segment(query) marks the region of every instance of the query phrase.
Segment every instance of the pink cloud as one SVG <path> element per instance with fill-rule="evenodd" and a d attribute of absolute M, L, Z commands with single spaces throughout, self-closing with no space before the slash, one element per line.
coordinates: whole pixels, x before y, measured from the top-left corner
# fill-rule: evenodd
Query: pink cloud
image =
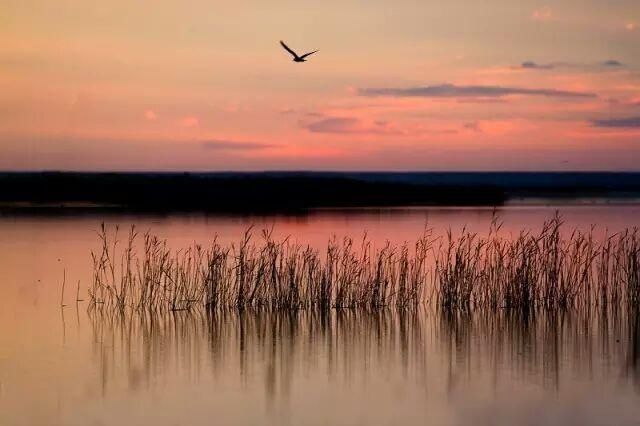
<path fill-rule="evenodd" d="M 156 120 L 157 118 L 157 117 L 156 113 L 152 110 L 147 110 L 144 112 L 144 116 L 147 120 L 152 121 Z"/>
<path fill-rule="evenodd" d="M 625 26 L 625 28 L 629 31 L 634 31 L 637 27 L 638 26 L 634 23 L 627 23 Z"/>
<path fill-rule="evenodd" d="M 554 18 L 554 15 L 552 9 L 546 6 L 539 9 L 533 11 L 531 17 L 533 20 L 540 21 L 548 21 Z"/>
<path fill-rule="evenodd" d="M 245 113 L 250 111 L 250 107 L 248 105 L 236 102 L 229 102 L 231 103 L 227 103 L 223 108 L 223 111 L 230 114 L 241 113 Z"/>
<path fill-rule="evenodd" d="M 180 125 L 183 127 L 189 127 L 187 128 L 196 127 L 200 125 L 199 120 L 197 117 L 189 116 L 190 117 L 185 117 L 180 120 Z"/>

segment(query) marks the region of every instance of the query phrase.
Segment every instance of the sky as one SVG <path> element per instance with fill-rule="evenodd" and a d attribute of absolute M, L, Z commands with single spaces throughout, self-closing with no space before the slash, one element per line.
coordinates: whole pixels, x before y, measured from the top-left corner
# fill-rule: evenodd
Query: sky
<path fill-rule="evenodd" d="M 640 170 L 640 0 L 473 1 L 391 0 L 158 0 L 151 2 L 124 0 L 3 0 L 0 4 L 0 170 L 131 170 L 176 171 L 259 170 L 387 170 L 391 171 L 494 170 Z M 304 63 L 297 63 L 278 45 L 281 39 L 299 53 L 320 49 Z"/>

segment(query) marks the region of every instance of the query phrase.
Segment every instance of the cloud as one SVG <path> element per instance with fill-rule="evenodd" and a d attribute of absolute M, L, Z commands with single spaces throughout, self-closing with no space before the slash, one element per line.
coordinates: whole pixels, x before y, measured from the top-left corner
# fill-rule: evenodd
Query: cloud
<path fill-rule="evenodd" d="M 596 127 L 605 128 L 627 128 L 640 129 L 640 116 L 633 117 L 610 119 L 597 119 L 591 120 L 592 125 Z"/>
<path fill-rule="evenodd" d="M 459 98 L 455 100 L 456 103 L 467 104 L 505 104 L 510 102 L 504 98 L 489 98 L 473 97 L 471 98 Z"/>
<path fill-rule="evenodd" d="M 460 86 L 449 84 L 432 86 L 401 88 L 369 88 L 359 89 L 358 94 L 362 96 L 413 97 L 438 98 L 499 98 L 514 95 L 536 96 L 560 98 L 594 98 L 598 96 L 593 93 L 568 91 L 553 89 L 534 89 L 515 87 L 493 86 Z"/>
<path fill-rule="evenodd" d="M 201 144 L 202 147 L 208 150 L 231 151 L 241 151 L 256 150 L 272 148 L 277 147 L 277 145 L 257 143 L 256 142 L 236 141 L 231 140 L 209 139 L 211 140 L 202 141 Z"/>
<path fill-rule="evenodd" d="M 553 19 L 554 18 L 554 14 L 551 8 L 549 7 L 544 7 L 533 11 L 530 18 L 536 21 L 548 21 Z"/>
<path fill-rule="evenodd" d="M 465 123 L 462 125 L 463 129 L 470 130 L 474 132 L 481 132 L 480 124 L 476 121 L 472 122 L 469 122 Z"/>
<path fill-rule="evenodd" d="M 600 64 L 606 67 L 620 67 L 624 66 L 624 64 L 616 60 L 608 60 L 603 62 Z"/>
<path fill-rule="evenodd" d="M 145 118 L 150 121 L 153 121 L 157 119 L 157 117 L 156 113 L 152 110 L 146 110 L 144 113 Z"/>
<path fill-rule="evenodd" d="M 392 127 L 389 122 L 379 120 L 369 123 L 363 121 L 357 118 L 349 117 L 331 117 L 309 123 L 301 123 L 301 126 L 312 133 L 356 134 L 396 134 L 400 132 Z"/>
<path fill-rule="evenodd" d="M 615 98 L 611 98 L 607 99 L 608 102 L 611 106 L 616 107 L 624 107 L 622 108 L 628 107 L 633 108 L 640 107 L 640 97 L 633 97 L 624 99 Z"/>
<path fill-rule="evenodd" d="M 199 126 L 199 119 L 196 117 L 188 116 L 190 117 L 185 117 L 180 120 L 180 125 L 183 127 L 195 127 Z"/>
<path fill-rule="evenodd" d="M 557 66 L 554 64 L 539 64 L 532 61 L 526 61 L 521 64 L 520 68 L 527 69 L 533 69 L 542 70 L 540 69 L 546 70 L 553 69 Z"/>
<path fill-rule="evenodd" d="M 359 123 L 359 119 L 351 118 L 334 117 L 302 125 L 303 127 L 312 132 L 317 133 L 345 133 L 352 132 L 355 126 Z"/>
<path fill-rule="evenodd" d="M 513 69 L 536 70 L 572 69 L 576 69 L 582 71 L 600 71 L 604 69 L 618 68 L 626 66 L 622 62 L 612 59 L 601 61 L 602 62 L 588 64 L 580 63 L 562 62 L 540 63 L 529 61 L 522 62 L 519 66 L 512 67 Z"/>
<path fill-rule="evenodd" d="M 625 26 L 626 30 L 630 31 L 634 31 L 637 27 L 638 26 L 634 23 L 627 23 Z"/>

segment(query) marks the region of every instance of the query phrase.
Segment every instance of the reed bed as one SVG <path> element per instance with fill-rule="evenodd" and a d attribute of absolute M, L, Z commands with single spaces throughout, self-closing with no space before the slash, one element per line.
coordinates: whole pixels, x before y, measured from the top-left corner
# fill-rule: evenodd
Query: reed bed
<path fill-rule="evenodd" d="M 123 243 L 119 239 L 119 230 L 110 231 L 103 225 L 98 232 L 102 248 L 93 254 L 93 279 L 88 290 L 90 306 L 118 310 L 124 309 L 181 311 L 203 306 L 210 309 L 237 308 L 303 309 L 407 307 L 430 302 L 443 309 L 467 310 L 475 308 L 561 308 L 640 304 L 640 238 L 636 228 L 600 238 L 594 238 L 594 230 L 564 233 L 562 219 L 557 215 L 544 224 L 539 232 L 524 231 L 514 236 L 502 236 L 500 222 L 494 220 L 487 235 L 483 236 L 464 230 L 458 236 L 449 231 L 445 236 L 435 237 L 432 229 L 426 229 L 413 244 L 374 246 L 366 237 L 357 242 L 352 239 L 330 239 L 324 251 L 293 243 L 287 239 L 276 241 L 269 230 L 263 230 L 258 238 L 253 238 L 253 229 L 248 229 L 237 244 L 221 245 L 215 237 L 209 246 L 194 245 L 184 250 L 171 250 L 165 241 L 148 233 L 141 235 L 132 227 Z"/>

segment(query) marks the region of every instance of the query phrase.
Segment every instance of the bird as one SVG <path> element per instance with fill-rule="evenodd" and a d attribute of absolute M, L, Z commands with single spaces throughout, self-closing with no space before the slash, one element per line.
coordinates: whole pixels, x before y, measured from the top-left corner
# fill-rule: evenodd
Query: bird
<path fill-rule="evenodd" d="M 318 50 L 313 51 L 300 56 L 296 53 L 290 48 L 281 40 L 280 43 L 282 47 L 292 55 L 294 56 L 293 62 L 306 62 L 305 58 L 313 54 L 314 53 L 318 52 Z"/>

